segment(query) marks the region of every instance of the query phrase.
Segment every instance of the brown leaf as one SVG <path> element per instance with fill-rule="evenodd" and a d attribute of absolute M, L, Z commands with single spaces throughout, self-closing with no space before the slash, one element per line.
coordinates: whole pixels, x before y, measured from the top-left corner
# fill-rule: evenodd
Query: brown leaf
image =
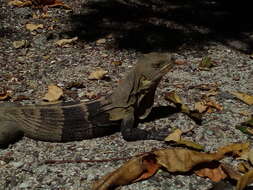
<path fill-rule="evenodd" d="M 246 93 L 234 92 L 230 92 L 231 94 L 235 96 L 239 99 L 245 103 L 249 105 L 253 105 L 253 96 L 252 95 L 244 94 Z"/>
<path fill-rule="evenodd" d="M 44 27 L 43 24 L 36 24 L 28 23 L 30 24 L 26 24 L 26 29 L 32 32 L 33 31 L 41 28 L 42 29 Z"/>
<path fill-rule="evenodd" d="M 207 110 L 208 106 L 204 104 L 206 103 L 202 101 L 200 102 L 196 102 L 194 108 L 195 106 L 195 109 L 199 111 L 201 113 L 205 112 Z"/>
<path fill-rule="evenodd" d="M 222 163 L 221 166 L 223 170 L 227 175 L 230 179 L 239 180 L 239 179 L 241 176 L 241 174 L 230 165 L 228 164 Z"/>
<path fill-rule="evenodd" d="M 17 0 L 13 0 L 11 1 L 10 2 L 9 0 L 8 5 L 13 6 L 19 6 L 17 7 L 23 6 L 24 2 Z"/>
<path fill-rule="evenodd" d="M 223 107 L 215 101 L 213 100 L 208 100 L 206 103 L 207 106 L 212 107 L 219 111 L 223 110 Z"/>
<path fill-rule="evenodd" d="M 51 102 L 59 100 L 59 99 L 63 94 L 63 90 L 59 87 L 55 85 L 49 85 L 48 87 L 48 91 L 43 98 L 43 100 L 45 100 Z"/>
<path fill-rule="evenodd" d="M 165 94 L 165 99 L 172 102 L 172 103 L 177 104 L 182 104 L 182 98 L 181 100 L 180 96 L 179 96 L 174 92 L 176 91 L 172 91 Z"/>
<path fill-rule="evenodd" d="M 13 44 L 14 48 L 16 48 L 16 49 L 29 46 L 29 42 L 26 40 L 21 40 L 19 41 L 14 41 Z"/>
<path fill-rule="evenodd" d="M 184 132 L 183 133 L 180 129 L 176 129 L 176 130 L 165 138 L 165 141 L 169 142 L 172 141 L 177 143 L 177 144 L 186 146 L 192 148 L 199 150 L 203 150 L 204 148 L 204 147 L 194 142 L 186 140 L 181 138 L 181 136 Z"/>
<path fill-rule="evenodd" d="M 78 39 L 78 37 L 73 37 L 75 38 L 66 39 L 62 39 L 55 42 L 56 45 L 60 46 L 64 46 L 64 45 L 72 43 Z"/>
<path fill-rule="evenodd" d="M 165 138 L 165 141 L 169 141 L 167 142 L 172 141 L 176 141 L 174 142 L 180 141 L 181 137 L 181 135 L 184 133 L 179 129 L 177 129 L 174 131 Z"/>
<path fill-rule="evenodd" d="M 10 93 L 7 91 L 2 92 L 4 93 L 0 93 L 0 101 L 6 100 L 10 97 Z"/>
<path fill-rule="evenodd" d="M 125 163 L 125 164 L 113 172 L 108 174 L 99 180 L 95 182 L 92 188 L 92 190 L 109 190 L 111 187 L 125 185 L 133 182 L 139 180 L 144 179 L 153 175 L 160 166 L 156 164 L 155 154 L 150 154 L 134 158 Z M 148 165 L 151 164 L 151 166 Z"/>
<path fill-rule="evenodd" d="M 219 152 L 224 154 L 229 153 L 229 152 L 234 154 L 237 155 L 238 155 L 238 152 L 242 152 L 248 149 L 249 149 L 249 147 L 250 143 L 236 143 L 238 144 L 233 144 L 222 147 L 219 148 L 218 151 Z"/>
<path fill-rule="evenodd" d="M 205 147 L 192 141 L 187 140 L 183 139 L 182 139 L 178 141 L 177 140 L 177 144 L 184 145 L 184 146 L 192 148 L 198 150 L 203 150 L 204 148 Z"/>
<path fill-rule="evenodd" d="M 236 190 L 243 190 L 245 187 L 253 182 L 253 170 L 251 170 L 245 174 L 241 176 L 237 183 Z"/>
<path fill-rule="evenodd" d="M 211 113 L 213 112 L 212 108 L 214 108 L 219 111 L 220 111 L 224 108 L 222 106 L 215 101 L 210 99 L 205 99 L 207 100 L 203 100 L 199 102 L 196 102 L 195 105 L 195 109 L 199 111 L 201 113 L 206 112 Z"/>
<path fill-rule="evenodd" d="M 100 68 L 100 69 L 97 70 L 93 72 L 89 75 L 88 79 L 93 80 L 98 80 L 103 79 L 108 72 L 109 71 L 106 71 Z"/>
<path fill-rule="evenodd" d="M 194 173 L 199 176 L 202 177 L 207 177 L 213 181 L 215 182 L 219 182 L 221 180 L 226 178 L 227 176 L 224 172 L 221 166 L 219 165 L 218 167 L 214 168 L 203 168 L 195 171 Z"/>
<path fill-rule="evenodd" d="M 117 66 L 123 65 L 122 64 L 122 62 L 120 61 L 112 61 L 111 64 Z"/>
<path fill-rule="evenodd" d="M 157 150 L 146 154 L 132 159 L 127 162 L 122 166 L 113 172 L 108 174 L 96 182 L 95 183 L 92 189 L 95 190 L 108 190 L 114 188 L 118 186 L 129 184 L 137 181 L 145 179 L 155 174 L 157 170 L 161 167 L 165 168 L 170 172 L 187 172 L 197 165 L 203 163 L 211 162 L 213 161 L 222 159 L 226 153 L 242 150 L 247 145 L 243 144 L 234 144 L 219 148 L 216 153 L 204 153 L 190 150 L 181 148 L 177 148 L 165 149 Z"/>

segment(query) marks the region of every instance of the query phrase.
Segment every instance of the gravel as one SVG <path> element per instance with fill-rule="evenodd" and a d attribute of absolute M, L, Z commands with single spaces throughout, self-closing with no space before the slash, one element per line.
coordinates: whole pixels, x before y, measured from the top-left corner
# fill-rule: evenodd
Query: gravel
<path fill-rule="evenodd" d="M 11 94 L 10 102 L 15 101 L 26 103 L 35 103 L 40 102 L 47 89 L 47 85 L 52 83 L 57 84 L 64 89 L 63 101 L 81 99 L 88 102 L 87 93 L 94 93 L 94 97 L 103 96 L 109 94 L 123 76 L 135 64 L 139 52 L 158 51 L 176 52 L 187 64 L 180 65 L 165 76 L 157 91 L 155 107 L 170 104 L 163 98 L 166 92 L 174 90 L 181 96 L 186 104 L 193 108 L 195 102 L 200 100 L 205 91 L 196 87 L 202 84 L 217 84 L 219 94 L 213 97 L 222 106 L 223 110 L 204 114 L 202 125 L 198 125 L 187 116 L 181 113 L 176 113 L 167 117 L 152 121 L 141 123 L 140 127 L 149 129 L 153 127 L 158 128 L 166 128 L 170 131 L 175 128 L 186 129 L 194 126 L 194 130 L 185 137 L 204 146 L 206 151 L 214 151 L 218 147 L 229 143 L 251 141 L 252 138 L 241 133 L 234 126 L 248 119 L 242 112 L 253 113 L 253 107 L 249 106 L 234 98 L 229 92 L 236 91 L 253 94 L 253 61 L 249 54 L 240 51 L 240 47 L 247 49 L 240 39 L 235 40 L 232 45 L 224 42 L 229 39 L 220 40 L 221 33 L 216 39 L 202 40 L 191 34 L 191 28 L 201 36 L 203 32 L 208 32 L 210 28 L 193 24 L 185 24 L 161 17 L 140 18 L 138 22 L 132 18 L 127 21 L 98 16 L 94 10 L 88 8 L 86 0 L 70 1 L 64 1 L 73 8 L 73 12 L 60 8 L 48 9 L 49 18 L 35 18 L 34 15 L 41 15 L 41 12 L 30 7 L 18 8 L 7 5 L 8 0 L 0 1 L 1 8 L 0 13 L 0 91 L 8 90 Z M 165 143 L 152 141 L 125 142 L 119 133 L 110 136 L 77 142 L 61 143 L 53 143 L 37 141 L 25 137 L 21 140 L 5 149 L 0 149 L 0 169 L 0 189 L 10 190 L 23 189 L 89 189 L 92 182 L 120 166 L 124 161 L 113 161 L 113 158 L 127 158 L 156 148 L 169 147 Z M 213 184 L 210 180 L 193 175 L 177 175 L 160 170 L 156 175 L 147 180 L 122 187 L 121 190 L 138 190 L 142 189 L 155 190 L 209 190 Z M 150 37 L 148 42 L 143 42 L 144 46 L 129 47 L 136 40 L 140 43 L 140 38 L 137 34 L 139 30 L 146 36 L 146 31 L 136 27 L 144 22 L 150 27 L 152 36 L 156 34 L 151 27 L 166 26 L 170 35 L 180 34 L 180 44 L 167 44 L 153 43 L 149 30 L 146 37 Z M 108 72 L 108 79 L 95 81 L 88 80 L 89 73 L 100 67 Z M 112 159 L 106 162 L 69 163 L 61 164 L 43 164 L 47 160 L 97 160 Z M 201 59 L 206 56 L 210 57 L 216 66 L 208 70 L 199 70 L 198 65 Z M 78 36 L 78 40 L 64 47 L 55 46 L 55 41 L 65 38 L 70 38 Z M 24 25 L 28 23 L 43 24 L 43 28 L 33 32 L 27 31 Z M 14 48 L 13 41 L 28 40 L 29 47 Z M 81 83 L 82 87 L 67 88 L 74 83 Z M 122 65 L 113 65 L 112 61 L 121 61 Z M 132 30 L 138 39 L 133 38 Z M 177 31 L 171 34 L 172 28 Z M 85 16 L 89 11 L 91 15 Z M 160 30 L 158 34 L 164 33 Z M 130 45 L 125 42 L 129 40 Z M 126 46 L 122 47 L 124 41 Z"/>

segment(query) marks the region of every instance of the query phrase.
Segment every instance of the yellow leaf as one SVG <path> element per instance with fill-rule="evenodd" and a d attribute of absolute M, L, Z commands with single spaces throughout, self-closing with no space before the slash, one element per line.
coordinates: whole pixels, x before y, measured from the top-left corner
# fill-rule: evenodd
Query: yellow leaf
<path fill-rule="evenodd" d="M 26 24 L 26 29 L 32 32 L 32 31 L 36 30 L 40 28 L 42 29 L 44 27 L 43 24 L 33 24 L 29 23 L 31 24 Z"/>
<path fill-rule="evenodd" d="M 24 2 L 17 0 L 11 0 L 13 1 L 9 1 L 8 4 L 8 5 L 17 6 L 21 6 L 25 3 Z"/>
<path fill-rule="evenodd" d="M 237 183 L 236 190 L 243 190 L 245 187 L 253 182 L 253 170 L 251 170 L 242 176 L 240 178 Z"/>
<path fill-rule="evenodd" d="M 205 147 L 201 145 L 191 141 L 183 139 L 180 140 L 176 142 L 179 144 L 184 145 L 188 147 L 193 148 L 197 150 L 203 150 L 204 148 Z"/>
<path fill-rule="evenodd" d="M 245 103 L 249 105 L 253 105 L 253 96 L 251 95 L 246 94 L 244 93 L 234 92 L 230 92 L 231 94 L 235 96 L 239 99 Z"/>
<path fill-rule="evenodd" d="M 184 104 L 182 102 L 182 98 L 181 100 L 180 96 L 179 96 L 174 92 L 176 91 L 174 91 L 166 93 L 165 98 L 165 99 L 170 101 L 175 104 Z"/>
<path fill-rule="evenodd" d="M 180 140 L 181 138 L 182 133 L 183 133 L 180 129 L 176 129 L 175 131 L 168 135 L 165 139 L 165 141 L 169 141 L 167 142 L 171 141 L 175 141 L 176 142 Z"/>
<path fill-rule="evenodd" d="M 202 102 L 196 102 L 195 105 L 195 109 L 199 111 L 201 113 L 205 112 L 207 110 L 208 106 L 205 105 L 204 102 L 200 101 Z"/>
<path fill-rule="evenodd" d="M 67 44 L 69 44 L 77 40 L 79 38 L 77 37 L 73 37 L 75 38 L 66 39 L 62 39 L 55 42 L 55 44 L 59 46 L 63 46 Z"/>
<path fill-rule="evenodd" d="M 22 40 L 18 41 L 15 41 L 14 40 L 13 45 L 17 50 L 19 48 L 26 47 L 30 44 L 29 43 L 27 40 Z"/>
<path fill-rule="evenodd" d="M 63 90 L 59 87 L 55 85 L 49 85 L 48 87 L 48 91 L 43 98 L 43 100 L 49 101 L 50 102 L 59 100 L 59 99 L 63 94 Z"/>
<path fill-rule="evenodd" d="M 89 75 L 88 79 L 94 80 L 98 80 L 103 79 L 108 72 L 109 71 L 106 71 L 102 69 L 99 69 L 93 72 Z"/>

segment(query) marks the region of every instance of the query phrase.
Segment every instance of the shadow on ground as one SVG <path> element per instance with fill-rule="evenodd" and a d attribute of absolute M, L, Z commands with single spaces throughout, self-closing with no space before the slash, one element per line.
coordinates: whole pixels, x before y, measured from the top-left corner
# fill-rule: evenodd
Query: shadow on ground
<path fill-rule="evenodd" d="M 116 37 L 116 41 L 113 45 L 118 48 L 133 49 L 143 52 L 155 50 L 175 50 L 183 45 L 190 46 L 195 46 L 203 42 L 207 43 L 211 41 L 219 41 L 234 48 L 244 52 L 251 52 L 253 48 L 253 22 L 250 20 L 251 16 L 251 7 L 246 1 L 242 2 L 237 1 L 233 2 L 226 0 L 195 0 L 191 1 L 181 0 L 162 0 L 158 1 L 144 0 L 135 1 L 129 0 L 124 1 L 120 0 L 91 0 L 83 6 L 82 13 L 71 17 L 72 29 L 69 33 L 73 36 L 77 36 L 81 39 L 88 41 L 93 41 L 113 33 Z"/>

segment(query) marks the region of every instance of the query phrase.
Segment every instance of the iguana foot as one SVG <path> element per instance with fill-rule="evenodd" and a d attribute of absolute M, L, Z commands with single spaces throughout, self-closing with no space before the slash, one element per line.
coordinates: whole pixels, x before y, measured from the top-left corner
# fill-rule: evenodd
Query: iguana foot
<path fill-rule="evenodd" d="M 7 148 L 9 144 L 13 143 L 17 141 L 22 138 L 24 134 L 21 130 L 16 127 L 16 123 L 12 121 L 0 121 L 0 148 Z"/>

